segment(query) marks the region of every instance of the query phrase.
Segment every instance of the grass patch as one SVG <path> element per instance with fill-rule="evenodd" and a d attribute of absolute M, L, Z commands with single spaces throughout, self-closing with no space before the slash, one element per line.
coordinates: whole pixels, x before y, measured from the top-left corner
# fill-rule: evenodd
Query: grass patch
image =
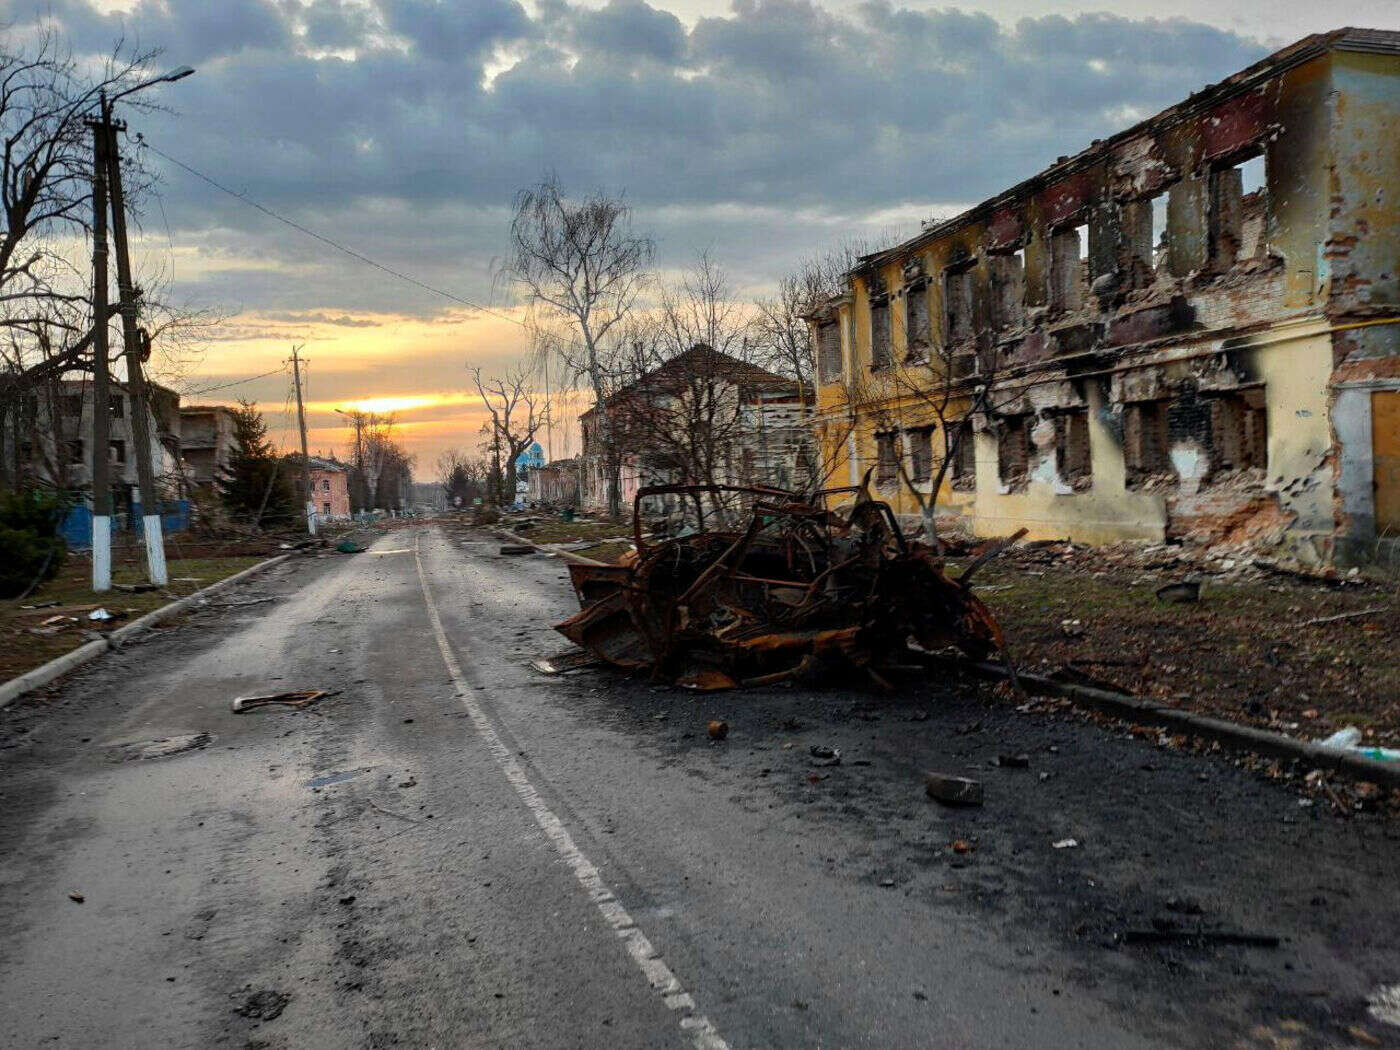
<path fill-rule="evenodd" d="M 123 618 L 107 626 L 118 626 L 267 559 L 262 555 L 176 559 L 167 562 L 171 584 L 157 591 L 130 593 L 115 589 L 99 595 L 90 588 L 91 562 L 87 556 L 71 556 L 58 575 L 23 600 L 0 601 L 0 682 L 33 669 L 88 642 L 87 629 L 97 626 L 86 621 L 87 613 L 99 606 Z M 145 579 L 144 568 L 128 552 L 114 552 L 113 583 L 138 583 Z M 44 620 L 55 615 L 70 615 L 81 621 L 52 634 L 34 634 Z M 60 605 L 43 609 L 22 609 L 21 605 L 35 605 L 55 601 Z"/>

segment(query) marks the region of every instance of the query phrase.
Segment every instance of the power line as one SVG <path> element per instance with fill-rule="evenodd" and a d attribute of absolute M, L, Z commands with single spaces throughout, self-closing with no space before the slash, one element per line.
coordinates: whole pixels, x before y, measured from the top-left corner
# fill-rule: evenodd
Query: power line
<path fill-rule="evenodd" d="M 285 372 L 285 363 L 282 367 L 250 377 L 229 382 L 182 392 L 182 396 L 196 396 L 248 383 L 269 376 Z"/>
<path fill-rule="evenodd" d="M 137 137 L 141 145 L 224 193 L 276 220 L 357 260 L 413 285 L 466 307 L 524 327 L 524 322 L 447 291 L 428 284 L 414 277 L 379 262 L 357 251 L 339 243 L 286 217 L 243 194 L 224 185 L 216 180 L 155 147 L 139 133 Z"/>

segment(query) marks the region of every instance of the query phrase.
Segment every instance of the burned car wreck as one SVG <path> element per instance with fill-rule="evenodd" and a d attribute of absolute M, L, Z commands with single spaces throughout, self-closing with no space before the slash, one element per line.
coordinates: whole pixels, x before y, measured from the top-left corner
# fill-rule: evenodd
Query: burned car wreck
<path fill-rule="evenodd" d="M 976 661 L 1003 650 L 1002 630 L 985 606 L 968 590 L 969 575 L 996 550 L 988 550 L 955 579 L 944 571 L 943 560 L 932 546 L 906 538 L 888 504 L 871 499 L 865 486 L 826 489 L 809 499 L 780 489 L 715 485 L 672 485 L 641 488 L 634 501 L 633 529 L 635 546 L 616 566 L 571 562 L 568 569 L 582 610 L 555 628 L 596 659 L 623 669 L 649 672 L 655 679 L 702 690 L 767 685 L 802 673 L 823 657 L 841 660 L 886 686 L 881 667 L 908 661 L 910 643 L 931 652 L 952 646 Z M 644 500 L 674 495 L 693 509 L 693 527 L 665 540 L 647 542 L 642 530 Z M 846 506 L 828 510 L 834 497 L 855 497 Z M 743 510 L 726 510 L 723 503 L 738 496 Z"/>

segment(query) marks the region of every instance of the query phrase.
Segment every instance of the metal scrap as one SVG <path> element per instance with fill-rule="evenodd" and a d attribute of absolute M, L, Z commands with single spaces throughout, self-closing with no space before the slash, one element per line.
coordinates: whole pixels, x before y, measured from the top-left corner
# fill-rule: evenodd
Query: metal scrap
<path fill-rule="evenodd" d="M 1001 627 L 969 588 L 968 579 L 984 559 L 956 578 L 944 572 L 944 561 L 932 546 L 906 539 L 889 505 L 871 498 L 865 485 L 823 490 L 810 499 L 775 488 L 718 485 L 670 485 L 641 488 L 634 500 L 634 548 L 615 565 L 568 564 L 581 610 L 555 629 L 602 661 L 622 669 L 649 671 L 654 678 L 703 691 L 770 684 L 803 673 L 817 658 L 836 658 L 862 670 L 881 687 L 889 684 L 880 672 L 909 662 L 910 643 L 927 652 L 952 646 L 979 662 L 1005 648 Z M 673 538 L 648 543 L 642 532 L 642 501 L 672 495 L 695 507 L 696 527 L 677 530 Z M 747 502 L 743 512 L 714 511 L 708 529 L 703 501 L 736 498 Z M 852 502 L 830 510 L 828 505 L 844 495 Z"/>

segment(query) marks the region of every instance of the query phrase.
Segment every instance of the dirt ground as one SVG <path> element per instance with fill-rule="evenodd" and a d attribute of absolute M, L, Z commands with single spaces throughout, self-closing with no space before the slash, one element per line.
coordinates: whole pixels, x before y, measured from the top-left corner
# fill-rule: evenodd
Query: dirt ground
<path fill-rule="evenodd" d="M 1400 586 L 1363 576 L 1314 582 L 1227 558 L 1205 566 L 1189 563 L 1169 548 L 1098 549 L 1056 544 L 1015 548 L 979 571 L 974 588 L 1003 624 L 1016 662 L 1030 670 L 1063 676 L 1310 740 L 1351 725 L 1361 727 L 1368 745 L 1400 745 Z M 1167 604 L 1155 595 L 1159 587 L 1188 578 L 1202 582 L 1199 602 Z"/>
<path fill-rule="evenodd" d="M 100 607 L 118 618 L 100 625 L 105 628 L 116 627 L 266 559 L 264 554 L 216 557 L 181 557 L 168 559 L 169 585 L 157 590 L 134 593 L 116 589 L 100 595 L 90 589 L 91 561 L 87 556 L 70 556 L 58 574 L 24 599 L 0 602 L 0 681 L 11 679 L 87 643 L 100 624 L 86 620 L 89 613 Z M 132 552 L 123 551 L 114 559 L 113 580 L 116 584 L 135 584 L 145 579 L 144 568 Z M 43 622 L 57 616 L 72 618 L 49 625 Z"/>

